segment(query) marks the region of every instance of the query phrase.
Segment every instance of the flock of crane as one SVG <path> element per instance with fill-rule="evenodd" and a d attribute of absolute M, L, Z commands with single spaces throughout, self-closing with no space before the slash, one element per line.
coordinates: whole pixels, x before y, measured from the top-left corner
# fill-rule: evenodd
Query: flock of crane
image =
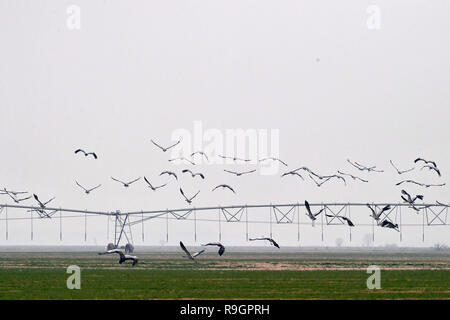
<path fill-rule="evenodd" d="M 99 255 L 112 254 L 119 254 L 119 265 L 128 260 L 132 261 L 132 266 L 134 266 L 139 262 L 139 257 L 126 254 L 120 249 L 113 249 L 98 253 Z M 200 255 L 205 252 L 205 249 L 195 252 L 190 252 L 183 243 L 184 242 L 180 241 L 180 248 L 184 251 L 185 255 L 182 257 L 187 258 L 197 263 L 196 257 Z M 219 257 L 223 255 L 225 251 L 225 246 L 218 242 L 211 242 L 209 243 L 203 244 L 200 246 L 216 246 L 219 248 L 218 253 Z M 274 247 L 280 248 L 278 244 L 271 238 L 260 237 L 262 238 L 249 238 L 250 241 L 262 240 L 266 240 L 270 242 Z"/>
<path fill-rule="evenodd" d="M 369 181 L 354 174 L 338 170 L 336 174 L 326 175 L 321 175 L 306 167 L 300 167 L 281 174 L 282 178 L 288 176 L 296 176 L 304 181 L 306 175 L 319 187 L 334 179 L 338 180 L 347 185 L 347 178 L 367 184 Z M 39 206 L 29 211 L 38 213 L 41 218 L 50 218 L 56 211 L 47 210 L 47 206 L 54 198 L 42 202 L 36 194 L 25 196 L 29 192 L 21 191 L 15 191 L 5 188 L 0 191 L 0 195 L 6 195 L 17 204 L 32 198 L 32 196 Z M 422 158 L 416 158 L 411 168 L 401 170 L 390 160 L 391 165 L 400 176 L 415 170 L 417 165 L 421 165 L 420 170 L 428 170 L 433 172 L 441 178 L 441 172 L 436 163 Z M 387 219 L 381 219 L 383 213 L 391 209 L 389 205 L 380 208 L 367 204 L 373 218 L 380 227 L 390 228 L 398 231 L 398 225 Z M 417 212 L 424 208 L 425 204 L 419 205 L 416 200 L 423 200 L 423 195 L 410 195 L 404 188 L 401 192 L 401 199 Z M 202 156 L 209 162 L 209 156 L 202 151 L 195 151 L 190 155 L 191 159 L 184 157 L 169 159 L 168 162 L 179 161 L 195 165 L 195 156 Z M 354 161 L 346 160 L 355 169 L 372 173 L 381 173 L 385 171 L 374 166 L 366 166 Z M 127 255 L 117 248 L 99 254 L 118 254 L 120 258 L 119 263 L 129 260 L 133 260 L 133 265 L 137 264 L 138 257 Z M 434 184 L 428 184 L 409 179 L 405 179 L 395 184 L 398 186 L 404 184 L 414 184 L 425 188 L 434 187 L 442 187 L 446 183 Z M 313 223 L 324 210 L 323 208 L 313 214 L 309 202 L 305 201 L 306 214 Z M 245 171 L 236 171 L 224 169 L 224 172 L 238 177 L 255 173 L 256 169 Z M 151 143 L 164 153 L 181 143 L 181 138 L 175 144 L 164 147 L 151 139 Z M 235 163 L 248 163 L 252 160 L 232 156 L 218 155 L 218 157 L 231 160 Z M 101 184 L 88 188 L 76 181 L 75 183 L 86 195 L 103 186 Z M 181 241 L 180 246 L 188 258 L 195 261 L 195 258 L 206 250 L 196 252 L 191 254 Z M 205 175 L 200 172 L 195 172 L 190 169 L 183 169 L 181 173 L 188 174 L 193 178 L 205 179 Z M 200 192 L 188 196 L 180 186 L 179 191 L 186 202 L 190 205 Z M 112 180 L 121 184 L 126 188 L 139 181 L 141 177 L 126 182 L 111 176 Z M 164 187 L 169 183 L 154 185 L 144 176 L 145 183 L 151 190 L 156 191 Z M 76 149 L 75 154 L 98 159 L 96 152 L 87 152 L 82 149 Z M 178 182 L 178 173 L 166 169 L 158 175 L 171 177 Z M 275 157 L 260 158 L 258 162 L 275 161 L 288 168 L 287 163 Z M 334 216 L 326 214 L 326 216 L 340 219 L 351 227 L 356 225 L 347 217 L 338 215 Z M 236 190 L 228 184 L 219 184 L 210 190 L 226 189 L 236 194 Z M 262 238 L 250 238 L 249 241 L 263 240 L 278 248 L 279 244 L 271 238 L 260 237 Z M 221 243 L 213 242 L 204 246 L 219 246 L 219 256 L 225 252 L 225 248 Z M 445 205 L 436 201 L 440 205 Z"/>

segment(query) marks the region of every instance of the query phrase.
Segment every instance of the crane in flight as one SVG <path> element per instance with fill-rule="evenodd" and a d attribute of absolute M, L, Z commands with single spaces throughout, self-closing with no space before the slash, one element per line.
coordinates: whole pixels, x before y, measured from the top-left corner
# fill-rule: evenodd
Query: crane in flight
<path fill-rule="evenodd" d="M 186 253 L 186 254 L 187 255 L 182 257 L 186 257 L 193 261 L 197 263 L 196 259 L 194 259 L 205 251 L 204 249 L 197 252 L 191 254 L 187 249 L 183 243 L 184 242 L 180 241 L 180 246 L 182 250 Z"/>
<path fill-rule="evenodd" d="M 14 202 L 18 204 L 23 201 L 25 201 L 31 198 L 31 196 L 30 196 L 23 198 L 18 199 L 17 197 L 8 192 L 4 193 L 7 194 Z"/>
<path fill-rule="evenodd" d="M 117 249 L 113 249 L 105 252 L 98 253 L 99 255 L 110 254 L 118 254 L 120 258 L 119 260 L 119 264 L 121 264 L 126 261 L 129 260 L 133 261 L 131 266 L 135 266 L 138 262 L 139 260 L 137 256 L 133 256 L 125 254 L 121 250 Z"/>
<path fill-rule="evenodd" d="M 348 218 L 344 216 L 337 215 L 337 216 L 326 214 L 326 216 L 332 218 L 336 218 L 344 220 L 348 225 L 348 226 L 352 227 L 355 226 L 352 221 Z"/>
<path fill-rule="evenodd" d="M 188 204 L 191 204 L 193 199 L 198 195 L 200 191 L 199 191 L 193 196 L 189 198 L 186 196 L 182 189 L 183 188 L 178 189 L 180 190 L 180 192 L 183 196 L 185 200 Z"/>
<path fill-rule="evenodd" d="M 287 167 L 288 165 L 287 163 L 278 158 L 272 157 L 269 157 L 261 159 L 260 158 L 259 162 L 262 162 L 270 160 L 275 161 L 277 161 Z"/>
<path fill-rule="evenodd" d="M 167 183 L 159 186 L 153 186 L 144 175 L 144 180 L 148 185 L 148 187 L 154 191 L 167 185 Z"/>
<path fill-rule="evenodd" d="M 377 213 L 373 207 L 368 204 L 365 205 L 370 209 L 372 213 L 371 217 L 378 223 L 383 212 L 387 211 L 391 209 L 391 206 L 389 205 L 387 205 L 384 207 Z"/>
<path fill-rule="evenodd" d="M 201 173 L 195 173 L 188 169 L 184 169 L 183 171 L 182 169 L 182 173 L 190 173 L 193 179 L 194 178 L 196 177 L 194 176 L 199 176 L 202 178 L 200 179 L 205 179 L 204 175 Z"/>
<path fill-rule="evenodd" d="M 191 156 L 192 157 L 197 154 L 198 154 L 206 158 L 207 161 L 209 161 L 209 159 L 207 155 L 202 151 L 196 151 L 192 153 Z"/>
<path fill-rule="evenodd" d="M 398 232 L 399 232 L 398 225 L 399 224 L 395 224 L 387 220 L 383 220 L 380 225 L 382 227 L 390 228 L 396 230 Z"/>
<path fill-rule="evenodd" d="M 305 200 L 305 206 L 307 211 L 306 215 L 314 222 L 317 218 L 318 215 L 323 212 L 325 208 L 323 208 L 316 213 L 313 214 L 311 210 L 309 202 Z"/>
<path fill-rule="evenodd" d="M 236 194 L 235 190 L 230 186 L 226 184 L 221 184 L 217 186 L 213 189 L 211 190 L 214 191 L 219 188 L 226 188 L 230 190 L 234 193 Z"/>
<path fill-rule="evenodd" d="M 417 199 L 422 200 L 424 199 L 423 195 L 417 195 L 414 197 L 411 196 L 407 191 L 403 190 L 401 190 L 402 195 L 401 198 L 402 198 L 404 202 L 409 204 L 411 208 L 418 212 L 421 210 L 415 206 L 415 202 Z"/>
<path fill-rule="evenodd" d="M 249 238 L 249 241 L 255 241 L 262 240 L 269 241 L 270 244 L 278 248 L 280 248 L 280 247 L 277 242 L 273 239 L 268 237 L 261 237 L 259 238 Z"/>
<path fill-rule="evenodd" d="M 122 184 L 123 184 L 123 186 L 127 188 L 132 184 L 136 182 L 141 179 L 140 177 L 129 182 L 124 182 L 113 177 L 111 177 L 111 179 Z"/>
<path fill-rule="evenodd" d="M 414 163 L 423 162 L 427 165 L 431 164 L 433 166 L 437 168 L 437 165 L 435 161 L 430 161 L 423 158 L 422 158 L 419 157 L 414 160 Z"/>
<path fill-rule="evenodd" d="M 245 174 L 249 174 L 257 171 L 255 170 L 257 169 L 255 169 L 248 171 L 238 172 L 224 169 L 224 171 L 228 173 L 235 174 L 237 176 L 241 176 Z"/>
<path fill-rule="evenodd" d="M 183 161 L 187 162 L 193 165 L 194 165 L 196 164 L 192 161 L 184 157 L 176 157 L 178 158 L 174 158 L 167 160 L 170 162 L 177 161 L 181 161 L 179 162 Z"/>
<path fill-rule="evenodd" d="M 151 142 L 156 146 L 162 150 L 164 152 L 166 152 L 177 145 L 181 142 L 181 139 L 180 139 L 175 143 L 167 147 L 164 147 L 157 143 L 155 141 L 151 139 Z"/>
<path fill-rule="evenodd" d="M 218 252 L 219 256 L 222 256 L 225 251 L 225 248 L 221 243 L 217 242 L 209 242 L 211 243 L 202 244 L 202 246 L 217 246 L 219 247 L 219 251 Z"/>
<path fill-rule="evenodd" d="M 398 186 L 404 183 L 410 183 L 418 185 L 426 188 L 433 187 L 442 187 L 446 185 L 446 183 L 436 184 L 429 184 L 417 182 L 413 180 L 407 179 L 408 180 L 403 180 L 395 184 Z"/>
<path fill-rule="evenodd" d="M 98 158 L 96 153 L 92 152 L 87 152 L 82 149 L 78 149 L 73 153 L 77 154 L 81 152 L 86 157 L 90 155 L 92 155 L 93 158 L 96 159 Z"/>
<path fill-rule="evenodd" d="M 102 185 L 100 184 L 92 188 L 88 189 L 87 189 L 80 184 L 76 181 L 76 184 L 81 188 L 84 190 L 85 194 L 91 194 L 89 193 L 96 189 L 100 187 Z"/>
<path fill-rule="evenodd" d="M 172 176 L 177 180 L 178 180 L 177 176 L 174 172 L 170 171 L 164 171 L 160 173 L 160 176 L 166 174 L 170 176 Z"/>
<path fill-rule="evenodd" d="M 376 172 L 378 172 L 381 173 L 385 171 L 376 168 L 376 166 L 366 166 L 362 165 L 355 161 L 356 162 L 353 162 L 348 159 L 347 158 L 347 162 L 351 164 L 354 167 L 361 171 Z"/>
<path fill-rule="evenodd" d="M 239 161 L 244 162 L 248 162 L 252 161 L 249 159 L 245 159 L 234 156 L 230 156 L 218 155 L 220 158 L 225 159 L 229 159 L 234 161 L 235 162 Z"/>
<path fill-rule="evenodd" d="M 402 170 L 398 169 L 395 165 L 391 159 L 390 162 L 393 167 L 397 172 L 400 175 L 411 171 L 414 170 L 414 167 L 410 168 L 411 169 Z"/>
<path fill-rule="evenodd" d="M 348 176 L 354 180 L 358 180 L 362 182 L 368 183 L 370 181 L 361 178 L 357 176 L 355 176 L 351 174 L 345 173 L 341 171 L 338 170 L 337 172 L 341 175 Z"/>

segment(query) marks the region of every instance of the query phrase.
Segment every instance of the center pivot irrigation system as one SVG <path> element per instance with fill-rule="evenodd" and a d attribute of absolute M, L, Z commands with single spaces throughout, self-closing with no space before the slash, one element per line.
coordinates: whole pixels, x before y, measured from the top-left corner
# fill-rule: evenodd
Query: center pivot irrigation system
<path fill-rule="evenodd" d="M 315 222 L 305 216 L 306 209 L 304 203 L 285 204 L 243 205 L 171 209 L 147 211 L 125 212 L 118 211 L 112 212 L 107 212 L 45 207 L 0 204 L 0 221 L 4 223 L 6 240 L 8 240 L 8 221 L 31 219 L 31 239 L 33 239 L 33 219 L 59 219 L 60 235 L 62 241 L 62 218 L 75 217 L 84 218 L 85 226 L 85 242 L 87 238 L 87 216 L 108 216 L 108 233 L 111 217 L 114 221 L 114 242 L 107 245 L 107 249 L 118 248 L 124 248 L 128 252 L 133 252 L 133 246 L 132 227 L 141 223 L 142 241 L 144 241 L 144 222 L 153 219 L 166 219 L 166 241 L 169 239 L 168 219 L 179 220 L 189 220 L 194 221 L 194 238 L 197 242 L 197 221 L 206 221 L 218 223 L 218 240 L 222 238 L 221 223 L 245 223 L 246 235 L 246 241 L 249 237 L 248 225 L 252 223 L 262 223 L 270 225 L 270 237 L 272 237 L 272 224 L 291 224 L 297 226 L 297 238 L 300 242 L 300 225 L 310 225 L 319 224 L 321 229 L 321 237 L 324 241 L 324 226 L 341 225 L 348 228 L 350 242 L 352 238 L 352 229 L 342 217 L 352 219 L 351 212 L 357 213 L 352 217 L 357 218 L 356 214 L 368 214 L 367 203 L 311 203 L 310 206 L 316 210 L 324 209 Z M 447 221 L 449 205 L 441 204 L 419 204 L 415 210 L 408 203 L 370 203 L 372 207 L 381 208 L 389 204 L 391 208 L 381 214 L 380 221 L 387 220 L 398 225 L 398 231 L 400 242 L 405 227 L 422 227 L 422 241 L 425 241 L 425 226 L 448 226 Z M 258 210 L 258 216 L 264 215 L 264 208 L 268 213 L 268 220 L 249 220 L 249 210 Z M 416 223 L 402 223 L 402 209 L 412 211 L 407 213 L 415 216 Z M 8 216 L 8 210 L 21 210 L 27 210 L 29 217 L 14 217 Z M 355 222 L 356 227 L 361 226 L 372 226 L 372 236 L 374 241 L 376 221 L 372 219 L 372 223 L 363 224 Z M 208 213 L 208 218 L 198 219 L 196 214 L 201 212 Z M 121 245 L 126 242 L 125 246 Z"/>

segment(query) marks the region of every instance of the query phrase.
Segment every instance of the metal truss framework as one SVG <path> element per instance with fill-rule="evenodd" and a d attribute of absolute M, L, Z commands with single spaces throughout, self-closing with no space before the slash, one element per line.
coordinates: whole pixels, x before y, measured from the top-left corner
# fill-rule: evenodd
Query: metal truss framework
<path fill-rule="evenodd" d="M 4 221 L 6 241 L 8 238 L 8 220 L 30 219 L 31 225 L 31 239 L 33 239 L 33 219 L 59 219 L 60 239 L 62 241 L 62 218 L 73 217 L 84 217 L 84 239 L 87 240 L 87 217 L 93 215 L 108 216 L 108 235 L 110 218 L 114 219 L 114 244 L 117 248 L 123 240 L 133 244 L 131 227 L 138 224 L 142 226 L 142 241 L 144 241 L 144 222 L 153 219 L 166 219 L 166 240 L 169 240 L 169 219 L 194 221 L 194 238 L 197 239 L 197 221 L 205 221 L 218 222 L 219 228 L 218 238 L 220 242 L 222 235 L 221 231 L 222 217 L 226 223 L 246 223 L 246 237 L 248 241 L 248 223 L 265 223 L 270 224 L 270 236 L 272 236 L 272 224 L 297 224 L 297 237 L 300 242 L 300 225 L 305 224 L 314 226 L 314 221 L 300 222 L 300 212 L 307 213 L 304 209 L 305 205 L 301 203 L 287 204 L 245 205 L 171 209 L 148 211 L 124 212 L 119 211 L 108 212 L 55 208 L 47 208 L 43 209 L 39 207 L 16 205 L 0 204 L 0 221 Z M 402 203 L 372 203 L 371 205 L 379 209 L 387 205 L 392 207 L 383 213 L 379 221 L 387 220 L 399 225 L 400 242 L 402 238 L 403 228 L 411 226 L 422 226 L 422 238 L 425 242 L 425 226 L 449 226 L 447 222 L 449 205 L 439 204 L 421 204 L 418 211 L 414 211 L 418 216 L 422 215 L 422 222 L 417 224 L 402 224 L 402 208 L 410 208 L 410 204 Z M 352 238 L 352 228 L 348 226 L 344 218 L 352 219 L 351 212 L 353 208 L 366 207 L 366 203 L 314 203 L 309 206 L 324 210 L 320 217 L 322 242 L 324 238 L 324 226 L 341 226 L 348 227 L 350 242 Z M 269 220 L 248 221 L 248 209 L 257 210 L 259 216 L 263 214 L 265 208 L 269 210 Z M 8 208 L 15 209 L 26 209 L 30 216 L 26 218 L 20 218 L 8 217 Z M 210 219 L 197 219 L 197 212 L 208 212 L 214 217 L 213 213 L 218 211 L 218 217 Z M 372 226 L 373 241 L 375 238 L 375 229 L 376 223 L 373 219 L 371 224 L 364 226 Z M 51 214 L 45 214 L 48 210 Z"/>

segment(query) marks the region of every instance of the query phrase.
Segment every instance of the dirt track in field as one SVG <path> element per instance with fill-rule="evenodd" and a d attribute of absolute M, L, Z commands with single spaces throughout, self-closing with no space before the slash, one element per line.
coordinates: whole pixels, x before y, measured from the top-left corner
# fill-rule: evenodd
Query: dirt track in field
<path fill-rule="evenodd" d="M 198 257 L 198 264 L 181 257 L 182 253 L 173 252 L 165 253 L 137 252 L 133 254 L 139 257 L 139 262 L 135 269 L 175 270 L 187 269 L 206 270 L 284 270 L 304 271 L 323 270 L 364 270 L 370 265 L 376 265 L 385 270 L 450 270 L 450 252 L 435 252 L 431 251 L 410 253 L 400 252 L 296 252 L 285 253 L 281 252 L 266 253 L 244 252 L 227 252 L 224 256 L 220 257 L 212 251 Z M 54 269 L 65 268 L 69 265 L 74 264 L 86 269 L 113 269 L 132 268 L 128 262 L 121 265 L 117 263 L 118 258 L 114 255 L 100 256 L 95 252 L 48 252 L 44 253 L 34 252 L 28 253 L 0 252 L 0 269 L 18 268 L 29 269 Z"/>

